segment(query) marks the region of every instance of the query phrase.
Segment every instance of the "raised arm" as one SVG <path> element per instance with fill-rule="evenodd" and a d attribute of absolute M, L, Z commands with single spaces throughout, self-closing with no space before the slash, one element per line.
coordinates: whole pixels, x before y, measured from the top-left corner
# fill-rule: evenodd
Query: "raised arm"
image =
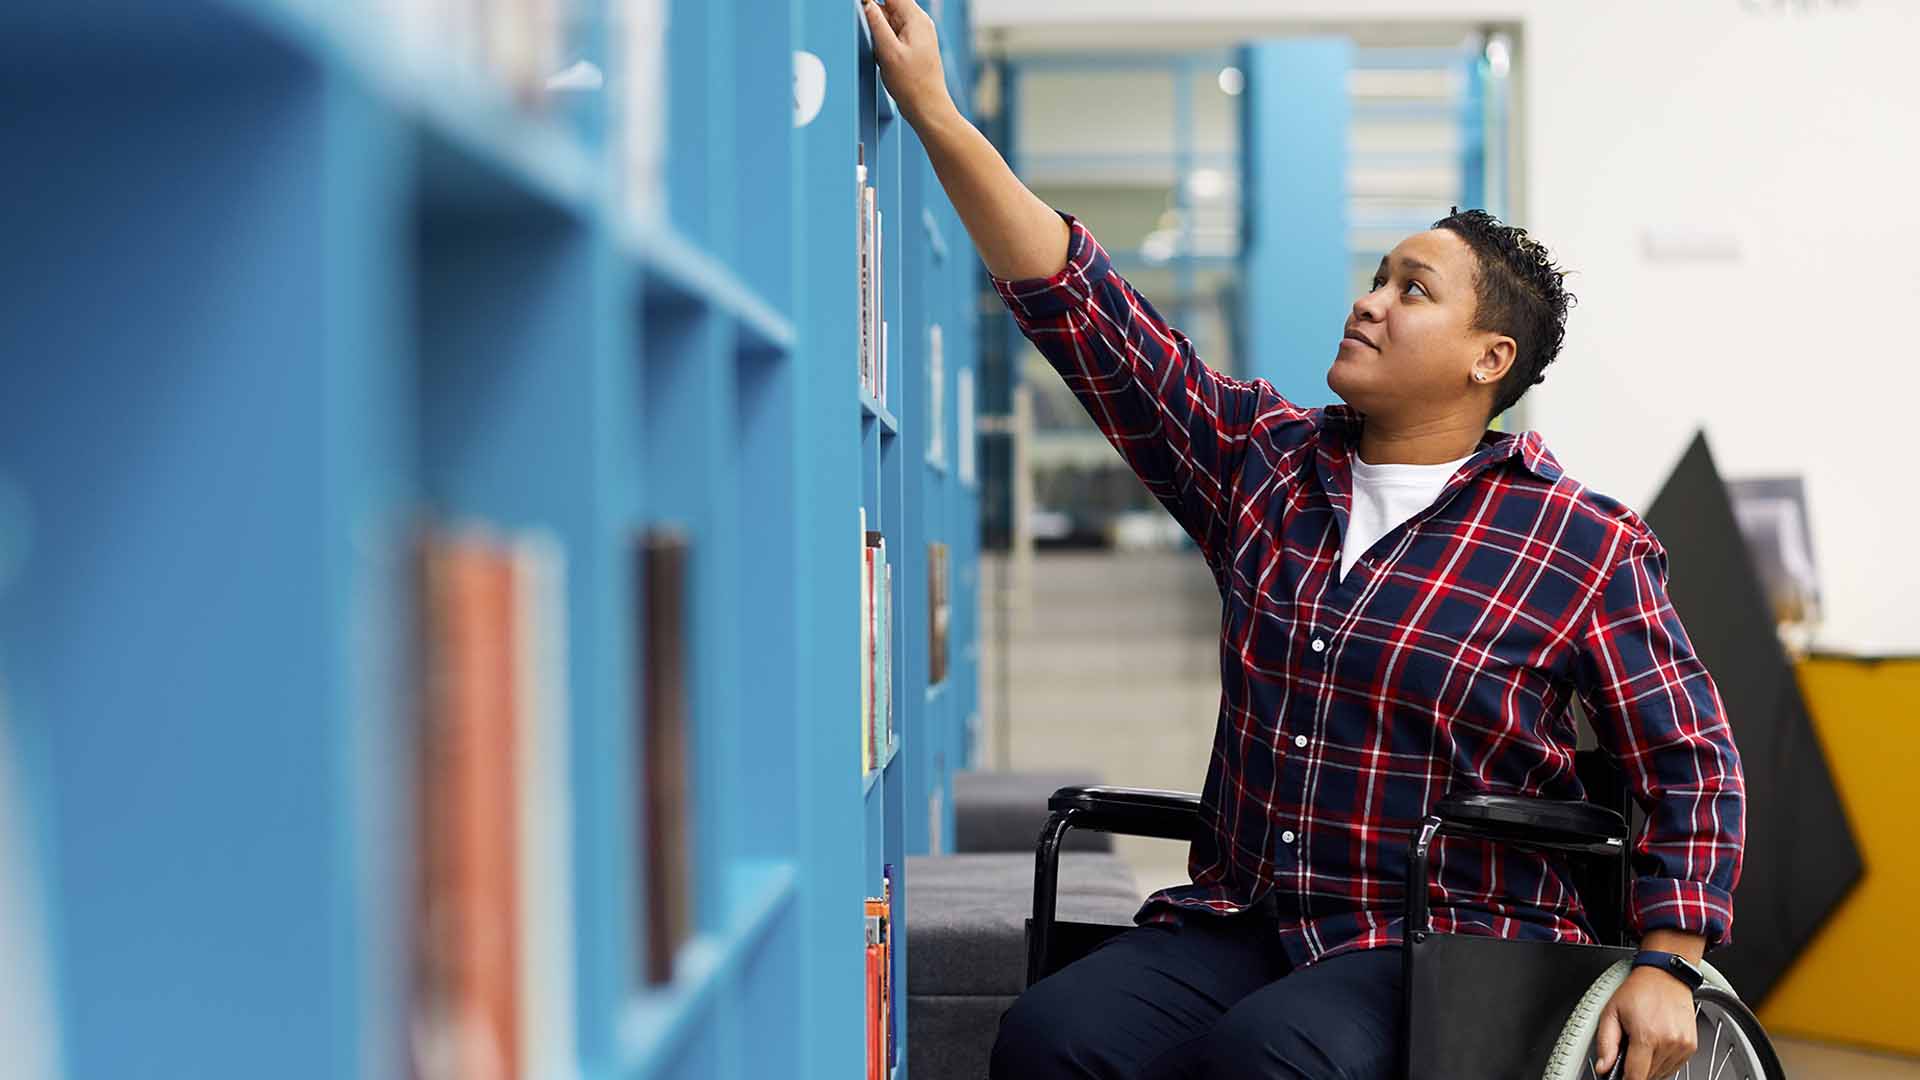
<path fill-rule="evenodd" d="M 1112 266 L 1108 255 L 1081 222 L 1048 206 L 1017 178 L 991 143 L 966 120 L 947 94 L 933 22 L 909 0 L 891 0 L 884 14 L 874 2 L 864 4 L 884 81 L 918 135 L 953 205 L 1023 333 L 1047 359 L 1139 478 L 1200 546 L 1218 576 L 1225 572 L 1233 490 L 1257 420 L 1272 425 L 1307 417 L 1264 381 L 1244 382 L 1220 375 L 1201 361 L 1188 338 L 1170 325 Z"/>
<path fill-rule="evenodd" d="M 872 29 L 875 56 L 888 89 L 922 143 L 938 177 L 991 275 L 1005 279 L 1048 277 L 1064 266 L 1069 232 L 1061 218 L 1018 179 L 987 138 L 963 116 L 948 93 L 933 20 L 910 0 L 894 0 L 886 5 L 864 2 L 863 14 Z"/>

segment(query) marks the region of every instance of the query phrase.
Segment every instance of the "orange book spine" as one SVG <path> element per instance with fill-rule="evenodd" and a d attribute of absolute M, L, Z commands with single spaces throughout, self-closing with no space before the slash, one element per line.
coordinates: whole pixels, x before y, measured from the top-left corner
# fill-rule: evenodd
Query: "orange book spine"
<path fill-rule="evenodd" d="M 421 744 L 421 1002 L 431 1047 L 419 1072 L 424 1078 L 481 1076 L 519 1080 L 519 1019 L 518 760 L 514 708 L 513 568 L 507 554 L 481 539 L 467 537 L 431 540 L 426 558 L 427 710 Z"/>
<path fill-rule="evenodd" d="M 884 1026 L 880 1017 L 880 1003 L 882 999 L 881 979 L 884 968 L 884 960 L 880 946 L 871 944 L 866 947 L 867 981 L 866 1042 L 867 1080 L 885 1080 Z"/>

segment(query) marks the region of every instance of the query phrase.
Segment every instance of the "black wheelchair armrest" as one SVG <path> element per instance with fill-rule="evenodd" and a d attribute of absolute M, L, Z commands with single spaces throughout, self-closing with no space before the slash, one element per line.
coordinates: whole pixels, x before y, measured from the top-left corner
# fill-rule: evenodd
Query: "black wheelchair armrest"
<path fill-rule="evenodd" d="M 1047 803 L 1050 813 L 1037 845 L 1032 919 L 1029 925 L 1027 983 L 1031 986 L 1046 970 L 1054 932 L 1060 845 L 1067 831 L 1078 828 L 1117 834 L 1190 841 L 1199 836 L 1203 827 L 1199 796 L 1187 793 L 1102 786 L 1077 786 L 1058 789 Z"/>
<path fill-rule="evenodd" d="M 1055 815 L 1065 815 L 1069 827 L 1110 833 L 1191 841 L 1202 828 L 1199 796 L 1191 793 L 1103 786 L 1074 786 L 1058 789 L 1049 800 L 1048 808 Z"/>
<path fill-rule="evenodd" d="M 1593 854 L 1616 854 L 1627 836 L 1627 824 L 1618 812 L 1583 800 L 1555 800 L 1518 796 L 1476 793 L 1446 795 L 1434 808 L 1431 815 L 1442 822 L 1442 831 L 1520 844 Z"/>
<path fill-rule="evenodd" d="M 1467 836 L 1536 848 L 1615 858 L 1624 874 L 1628 824 L 1619 812 L 1590 802 L 1480 793 L 1445 795 L 1414 830 L 1409 853 L 1404 912 L 1407 935 L 1423 935 L 1430 929 L 1427 888 L 1427 869 L 1432 842 L 1442 834 Z"/>

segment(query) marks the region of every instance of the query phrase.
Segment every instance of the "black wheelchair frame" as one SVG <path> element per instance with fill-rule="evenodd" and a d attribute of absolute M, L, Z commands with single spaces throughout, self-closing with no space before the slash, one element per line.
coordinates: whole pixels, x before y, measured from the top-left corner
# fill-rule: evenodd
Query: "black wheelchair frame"
<path fill-rule="evenodd" d="M 1635 952 L 1628 943 L 1626 907 L 1631 863 L 1627 841 L 1634 808 L 1622 776 L 1600 750 L 1578 751 L 1575 764 L 1589 799 L 1568 801 L 1484 794 L 1448 795 L 1412 830 L 1406 879 L 1403 1014 L 1405 1023 L 1399 1073 L 1408 1080 L 1481 1080 L 1540 1076 L 1565 1023 L 1584 991 L 1613 963 Z M 1428 859 L 1434 840 L 1443 835 L 1455 835 L 1580 856 L 1570 864 L 1576 888 L 1600 946 L 1514 940 L 1485 935 L 1433 932 L 1428 910 Z M 1062 788 L 1052 796 L 1037 850 L 1032 915 L 1027 924 L 1027 985 L 1031 985 L 1129 927 L 1056 921 L 1060 843 L 1071 829 L 1192 841 L 1203 828 L 1197 794 L 1096 786 Z M 1497 1024 L 1516 1037 L 1488 1038 L 1488 1025 Z"/>

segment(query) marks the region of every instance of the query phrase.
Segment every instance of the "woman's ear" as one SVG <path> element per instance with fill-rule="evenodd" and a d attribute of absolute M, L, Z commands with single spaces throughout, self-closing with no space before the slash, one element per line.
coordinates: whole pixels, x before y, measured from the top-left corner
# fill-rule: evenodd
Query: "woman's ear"
<path fill-rule="evenodd" d="M 1517 354 L 1517 344 L 1511 337 L 1500 335 L 1493 337 L 1485 344 L 1475 362 L 1471 375 L 1475 382 L 1490 385 L 1498 384 L 1511 368 Z"/>

